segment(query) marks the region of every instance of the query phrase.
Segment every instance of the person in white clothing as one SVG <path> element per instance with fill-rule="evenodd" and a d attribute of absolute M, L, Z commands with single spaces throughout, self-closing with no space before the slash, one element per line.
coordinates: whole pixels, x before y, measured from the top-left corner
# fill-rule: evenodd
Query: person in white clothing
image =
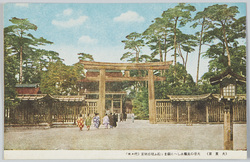
<path fill-rule="evenodd" d="M 109 122 L 109 118 L 107 114 L 106 113 L 103 119 L 103 125 L 105 125 L 105 128 L 108 129 Z"/>

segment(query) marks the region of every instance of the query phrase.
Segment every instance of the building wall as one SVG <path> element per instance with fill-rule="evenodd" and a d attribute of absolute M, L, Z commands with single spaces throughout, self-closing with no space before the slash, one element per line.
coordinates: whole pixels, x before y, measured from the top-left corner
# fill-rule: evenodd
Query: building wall
<path fill-rule="evenodd" d="M 18 88 L 20 87 L 16 87 L 16 92 L 19 94 L 38 94 L 38 93 L 40 89 L 38 86 L 37 88 L 31 87 L 33 88 L 22 87 Z"/>

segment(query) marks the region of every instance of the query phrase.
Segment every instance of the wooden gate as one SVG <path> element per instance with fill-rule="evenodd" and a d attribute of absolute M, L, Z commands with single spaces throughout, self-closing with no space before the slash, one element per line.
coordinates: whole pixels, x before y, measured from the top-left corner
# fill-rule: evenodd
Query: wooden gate
<path fill-rule="evenodd" d="M 158 100 L 160 99 L 156 100 L 156 121 L 157 123 L 174 122 L 176 121 L 176 108 L 175 110 L 172 106 L 172 102 L 171 104 L 170 100 Z"/>
<path fill-rule="evenodd" d="M 86 99 L 87 104 L 85 105 L 87 106 L 82 107 L 81 112 L 79 113 L 86 115 L 88 114 L 93 116 L 94 114 L 98 112 L 98 99 Z"/>

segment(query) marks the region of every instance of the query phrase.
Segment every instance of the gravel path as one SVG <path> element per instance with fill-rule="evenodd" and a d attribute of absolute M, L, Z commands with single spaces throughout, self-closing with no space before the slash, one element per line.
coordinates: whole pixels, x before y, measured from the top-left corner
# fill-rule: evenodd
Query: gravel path
<path fill-rule="evenodd" d="M 182 124 L 151 124 L 147 121 L 136 121 L 133 123 L 129 120 L 125 122 L 120 122 L 116 128 L 110 129 L 106 129 L 102 126 L 98 129 L 92 128 L 88 132 L 85 126 L 82 132 L 76 127 L 61 128 L 39 129 L 15 128 L 6 128 L 4 135 L 4 149 L 7 150 L 223 150 L 223 124 L 218 124 L 208 125 L 204 124 L 189 126 Z M 247 142 L 246 140 L 247 136 L 246 133 L 247 131 L 246 124 L 234 124 L 234 150 L 242 149 L 246 149 Z"/>

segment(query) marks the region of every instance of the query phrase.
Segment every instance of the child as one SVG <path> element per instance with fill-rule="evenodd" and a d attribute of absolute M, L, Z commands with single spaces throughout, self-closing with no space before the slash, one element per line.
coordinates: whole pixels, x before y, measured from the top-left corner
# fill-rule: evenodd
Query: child
<path fill-rule="evenodd" d="M 100 123 L 100 116 L 99 118 L 98 113 L 95 113 L 95 117 L 93 119 L 94 125 L 98 130 Z"/>
<path fill-rule="evenodd" d="M 84 121 L 82 117 L 82 114 L 80 114 L 80 116 L 77 120 L 77 124 L 80 129 L 81 132 L 82 130 L 82 129 L 84 126 Z"/>
<path fill-rule="evenodd" d="M 92 119 L 89 115 L 88 113 L 87 116 L 85 120 L 85 124 L 87 128 L 88 132 L 90 129 Z"/>

